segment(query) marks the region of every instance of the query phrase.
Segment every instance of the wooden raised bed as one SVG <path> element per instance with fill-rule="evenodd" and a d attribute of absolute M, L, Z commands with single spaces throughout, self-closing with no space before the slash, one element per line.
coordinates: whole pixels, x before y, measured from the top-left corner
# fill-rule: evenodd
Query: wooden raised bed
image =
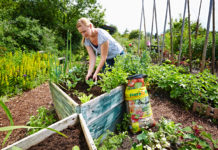
<path fill-rule="evenodd" d="M 75 125 L 79 122 L 81 126 L 87 143 L 89 150 L 97 150 L 88 128 L 82 115 L 74 114 L 49 126 L 49 128 L 52 128 L 58 131 L 61 131 L 65 129 L 69 126 Z M 1 150 L 10 150 L 15 146 L 23 149 L 24 150 L 25 150 L 41 142 L 50 136 L 50 135 L 55 134 L 55 132 L 45 129 L 43 129 L 38 132 L 20 140 L 15 143 L 4 148 Z"/>
<path fill-rule="evenodd" d="M 124 86 L 120 86 L 114 89 L 109 93 L 105 93 L 95 98 L 90 100 L 89 102 L 82 104 L 78 104 L 55 84 L 54 83 L 50 83 L 50 89 L 55 109 L 60 119 L 62 119 L 72 114 L 73 113 L 81 113 L 83 116 L 86 122 L 91 134 L 93 138 L 97 138 L 101 135 L 107 130 L 110 129 L 108 130 L 114 131 L 116 124 L 121 120 L 124 109 L 125 111 L 124 98 Z"/>
<path fill-rule="evenodd" d="M 202 103 L 194 102 L 193 107 L 193 111 L 196 112 L 197 112 L 203 115 L 209 116 L 215 119 L 218 119 L 218 108 L 214 108 L 210 106 L 203 104 Z"/>

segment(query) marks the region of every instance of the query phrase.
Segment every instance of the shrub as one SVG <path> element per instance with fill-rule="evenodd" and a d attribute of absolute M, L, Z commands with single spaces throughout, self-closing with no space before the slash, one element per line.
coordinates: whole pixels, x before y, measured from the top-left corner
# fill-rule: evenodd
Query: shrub
<path fill-rule="evenodd" d="M 15 51 L 15 49 L 19 48 L 24 51 L 28 51 L 33 50 L 37 51 L 40 50 L 48 51 L 52 51 L 57 49 L 57 45 L 55 43 L 55 37 L 51 30 L 45 27 L 43 27 L 39 25 L 37 20 L 34 19 L 32 20 L 28 18 L 22 17 L 24 16 L 20 16 L 13 21 L 4 21 L 2 25 L 1 24 L 2 32 L 0 35 L 0 43 L 2 47 L 6 47 L 8 52 L 9 51 Z"/>

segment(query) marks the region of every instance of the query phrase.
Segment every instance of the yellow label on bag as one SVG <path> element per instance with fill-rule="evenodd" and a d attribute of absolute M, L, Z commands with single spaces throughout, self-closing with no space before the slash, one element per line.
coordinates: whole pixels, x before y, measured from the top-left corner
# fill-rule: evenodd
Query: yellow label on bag
<path fill-rule="evenodd" d="M 135 100 L 143 98 L 148 96 L 148 93 L 146 87 L 140 87 L 142 88 L 132 89 L 126 89 L 125 94 L 125 100 Z"/>

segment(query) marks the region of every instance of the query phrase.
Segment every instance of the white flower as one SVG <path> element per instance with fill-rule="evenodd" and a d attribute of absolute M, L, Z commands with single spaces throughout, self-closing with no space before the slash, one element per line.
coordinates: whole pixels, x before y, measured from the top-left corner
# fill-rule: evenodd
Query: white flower
<path fill-rule="evenodd" d="M 162 146 L 166 147 L 170 147 L 170 144 L 171 143 L 167 142 Z"/>
<path fill-rule="evenodd" d="M 162 148 L 160 144 L 158 144 L 157 143 L 156 148 L 161 149 Z"/>
<path fill-rule="evenodd" d="M 155 141 L 154 139 L 155 143 L 160 143 L 159 140 L 155 139 Z"/>
<path fill-rule="evenodd" d="M 148 132 L 148 136 L 153 137 L 154 137 L 154 133 L 152 132 Z"/>
<path fill-rule="evenodd" d="M 147 150 L 152 150 L 152 148 L 147 145 L 143 147 Z"/>
<path fill-rule="evenodd" d="M 164 137 L 162 138 L 161 139 L 162 142 L 166 142 L 166 138 Z"/>

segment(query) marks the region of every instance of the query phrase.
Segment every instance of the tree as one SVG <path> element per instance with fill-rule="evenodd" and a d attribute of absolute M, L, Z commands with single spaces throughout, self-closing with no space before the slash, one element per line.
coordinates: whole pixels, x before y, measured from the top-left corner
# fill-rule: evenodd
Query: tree
<path fill-rule="evenodd" d="M 37 20 L 33 19 L 26 18 L 22 16 L 19 16 L 13 23 L 9 23 L 9 21 L 4 21 L 5 25 L 3 27 L 3 31 L 1 35 L 0 33 L 0 45 L 6 47 L 8 51 L 14 51 L 17 49 L 28 51 L 32 50 L 36 51 L 41 50 L 53 52 L 53 51 L 57 50 L 57 45 L 55 42 L 55 37 L 53 33 L 48 28 L 40 26 Z"/>
<path fill-rule="evenodd" d="M 139 30 L 132 30 L 129 35 L 129 39 L 135 39 L 139 37 L 139 34 L 143 35 L 142 34 L 142 32 L 140 33 Z M 142 37 L 142 36 L 141 35 L 141 37 Z"/>
<path fill-rule="evenodd" d="M 80 43 L 81 37 L 76 28 L 76 24 L 77 20 L 81 17 L 86 17 L 90 19 L 97 28 L 105 23 L 104 18 L 104 11 L 99 3 L 95 0 L 38 0 L 9 0 L 9 2 L 2 0 L 0 3 L 0 11 L 3 11 L 3 9 L 7 3 L 7 9 L 11 9 L 10 13 L 8 13 L 12 20 L 15 20 L 18 16 L 22 16 L 38 20 L 40 25 L 44 26 L 52 30 L 56 35 L 56 41 L 59 45 L 60 50 L 61 49 L 65 48 L 65 41 L 67 35 L 67 31 L 70 31 L 74 40 L 72 40 L 72 44 L 75 45 L 74 48 Z"/>

